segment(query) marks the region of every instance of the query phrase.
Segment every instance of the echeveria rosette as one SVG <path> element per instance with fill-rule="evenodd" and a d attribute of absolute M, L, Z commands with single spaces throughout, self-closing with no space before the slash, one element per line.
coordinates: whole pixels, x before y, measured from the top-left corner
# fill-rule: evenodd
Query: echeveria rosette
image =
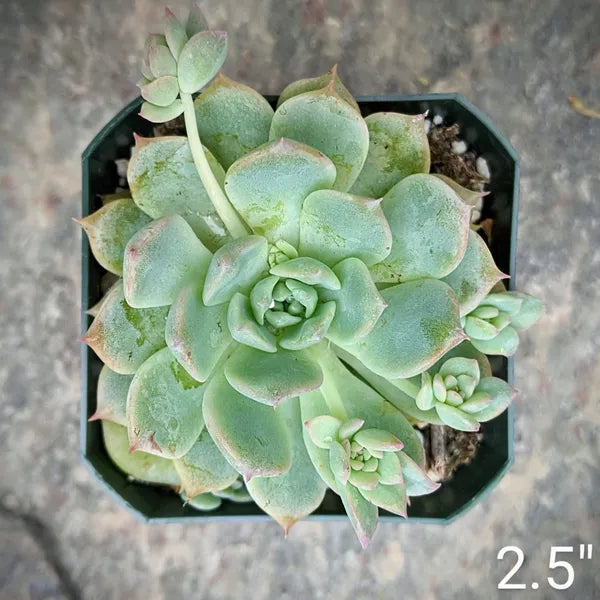
<path fill-rule="evenodd" d="M 463 325 L 474 346 L 485 354 L 511 356 L 516 352 L 519 341 L 518 331 L 527 329 L 541 317 L 544 309 L 543 303 L 535 297 L 516 291 L 492 292 L 484 298 L 475 309 L 466 314 L 463 318 Z"/>

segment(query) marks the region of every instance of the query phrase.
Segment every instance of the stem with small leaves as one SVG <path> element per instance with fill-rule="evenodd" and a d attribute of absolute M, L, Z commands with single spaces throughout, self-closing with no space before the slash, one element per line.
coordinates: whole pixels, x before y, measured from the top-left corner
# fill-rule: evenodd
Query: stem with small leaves
<path fill-rule="evenodd" d="M 181 98 L 184 108 L 184 117 L 186 130 L 193 159 L 203 185 L 211 200 L 214 207 L 225 226 L 234 239 L 248 235 L 248 231 L 237 213 L 229 201 L 214 175 L 207 160 L 198 132 L 192 94 L 180 93 Z"/>

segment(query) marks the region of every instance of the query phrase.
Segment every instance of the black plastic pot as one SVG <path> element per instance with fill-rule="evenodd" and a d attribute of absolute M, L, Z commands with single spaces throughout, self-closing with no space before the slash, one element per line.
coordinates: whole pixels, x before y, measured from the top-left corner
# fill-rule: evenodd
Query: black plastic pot
<path fill-rule="evenodd" d="M 411 96 L 358 97 L 363 115 L 383 111 L 417 114 L 428 110 L 460 125 L 461 134 L 470 147 L 487 160 L 493 175 L 483 217 L 493 217 L 494 231 L 491 251 L 500 269 L 511 275 L 510 286 L 514 288 L 519 178 L 519 160 L 515 150 L 489 119 L 459 94 L 428 94 Z M 102 364 L 92 350 L 82 345 L 81 442 L 82 459 L 96 478 L 117 501 L 140 519 L 151 522 L 238 520 L 261 520 L 269 518 L 254 504 L 237 504 L 225 501 L 217 511 L 205 513 L 183 506 L 179 497 L 168 489 L 131 482 L 110 460 L 104 448 L 100 423 L 86 421 L 96 409 L 96 384 Z M 513 463 L 513 407 L 485 425 L 483 441 L 475 458 L 468 466 L 461 467 L 452 479 L 431 495 L 411 499 L 409 521 L 450 522 L 476 503 L 502 478 Z M 138 98 L 123 109 L 100 131 L 82 155 L 83 180 L 82 199 L 82 215 L 87 215 L 101 207 L 100 196 L 114 191 L 118 181 L 114 159 L 129 158 L 134 132 L 144 136 L 152 136 L 152 125 L 137 115 L 142 98 Z M 92 257 L 86 236 L 82 238 L 82 332 L 86 331 L 91 321 L 85 311 L 101 298 L 100 283 L 104 271 Z M 328 492 L 321 506 L 308 518 L 332 520 L 346 519 L 342 504 L 334 493 Z M 491 363 L 495 374 L 513 383 L 513 360 L 498 358 Z M 404 521 L 399 517 L 382 512 L 382 520 Z M 277 97 L 267 97 L 274 104 Z"/>

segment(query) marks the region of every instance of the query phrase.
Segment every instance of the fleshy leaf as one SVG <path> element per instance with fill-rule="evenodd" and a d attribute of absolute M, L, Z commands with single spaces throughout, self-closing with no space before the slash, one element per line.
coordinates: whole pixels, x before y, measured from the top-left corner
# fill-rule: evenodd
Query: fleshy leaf
<path fill-rule="evenodd" d="M 151 222 L 151 218 L 140 210 L 130 197 L 112 201 L 95 212 L 77 221 L 82 226 L 88 237 L 92 252 L 99 264 L 109 271 L 120 276 L 123 270 L 123 255 L 125 247 L 130 238 L 139 230 Z"/>
<path fill-rule="evenodd" d="M 326 156 L 307 146 L 291 140 L 282 140 L 269 143 L 246 155 L 229 168 L 225 181 L 225 190 L 232 204 L 255 233 L 263 235 L 273 244 L 282 238 L 296 248 L 299 240 L 299 221 L 302 204 L 307 196 L 316 190 L 332 187 L 337 174 L 334 165 Z"/>
<path fill-rule="evenodd" d="M 364 424 L 364 420 L 355 418 L 344 423 L 339 429 L 338 435 L 340 439 L 348 439 L 354 435 Z"/>
<path fill-rule="evenodd" d="M 148 59 L 151 72 L 156 79 L 164 76 L 175 76 L 177 73 L 177 64 L 172 54 L 167 46 L 152 44 L 148 51 Z"/>
<path fill-rule="evenodd" d="M 323 379 L 322 370 L 306 351 L 290 351 L 279 348 L 277 352 L 273 354 L 257 350 L 248 346 L 240 346 L 225 364 L 225 374 L 229 384 L 240 393 L 259 402 L 277 407 L 281 401 L 312 391 L 321 385 Z"/>
<path fill-rule="evenodd" d="M 144 101 L 140 109 L 140 116 L 153 123 L 164 123 L 176 118 L 182 114 L 184 109 L 181 100 L 177 99 L 167 106 L 158 106 L 150 102 Z"/>
<path fill-rule="evenodd" d="M 424 125 L 424 115 L 408 115 L 391 112 L 369 114 L 365 119 L 369 132 L 369 150 L 365 163 L 359 176 L 351 189 L 352 194 L 374 198 L 381 198 L 398 182 L 409 175 L 417 173 L 429 173 L 430 157 L 428 140 Z"/>
<path fill-rule="evenodd" d="M 224 489 L 231 485 L 238 477 L 237 471 L 229 464 L 212 439 L 208 431 L 204 429 L 190 450 L 182 457 L 174 461 L 174 465 L 181 478 L 182 489 L 191 497 L 204 493 Z"/>
<path fill-rule="evenodd" d="M 120 281 L 108 293 L 100 308 L 99 312 L 82 341 L 88 344 L 105 364 L 112 370 L 122 374 L 133 374 L 144 361 L 165 345 L 164 333 L 168 307 L 144 309 L 136 309 L 127 304 L 124 295 L 123 285 Z"/>
<path fill-rule="evenodd" d="M 235 81 L 219 73 L 213 82 L 196 99 L 194 104 L 199 134 L 202 141 L 226 170 L 237 160 L 256 148 L 268 142 L 270 126 L 274 111 L 263 96 L 251 88 Z"/>
<path fill-rule="evenodd" d="M 168 305 L 172 303 L 181 289 L 189 282 L 203 279 L 212 256 L 210 252 L 196 236 L 186 221 L 178 215 L 171 215 L 154 221 L 136 233 L 129 241 L 125 249 L 123 267 L 124 290 L 128 304 L 137 308 L 144 308 Z"/>
<path fill-rule="evenodd" d="M 276 341 L 274 335 L 265 327 L 257 323 L 253 316 L 248 298 L 241 293 L 237 292 L 230 301 L 227 316 L 227 324 L 232 337 L 238 342 L 265 352 L 277 352 Z"/>
<path fill-rule="evenodd" d="M 368 153 L 369 135 L 367 127 L 360 114 L 338 95 L 332 83 L 327 88 L 304 93 L 291 98 L 279 106 L 273 118 L 270 133 L 271 140 L 283 137 L 299 141 L 318 150 L 330 158 L 335 165 L 337 174 L 334 189 L 347 192 L 358 176 Z"/>
<path fill-rule="evenodd" d="M 352 470 L 349 477 L 349 482 L 360 490 L 374 490 L 377 486 L 380 480 L 380 475 L 376 471 L 356 470 Z"/>
<path fill-rule="evenodd" d="M 377 485 L 374 489 L 360 488 L 359 490 L 363 497 L 371 503 L 392 513 L 407 518 L 407 494 L 405 485 L 401 483 L 394 485 Z"/>
<path fill-rule="evenodd" d="M 339 431 L 342 424 L 340 420 L 330 415 L 324 414 L 308 420 L 304 423 L 308 431 L 311 440 L 318 448 L 328 449 L 333 441 L 337 440 Z"/>
<path fill-rule="evenodd" d="M 519 342 L 519 338 L 515 329 L 511 326 L 508 326 L 503 329 L 494 337 L 488 340 L 484 340 L 472 338 L 471 341 L 472 345 L 484 354 L 495 355 L 512 356 L 517 350 Z"/>
<path fill-rule="evenodd" d="M 252 499 L 245 486 L 240 479 L 239 479 L 227 488 L 213 492 L 214 495 L 237 503 L 243 503 L 252 502 Z"/>
<path fill-rule="evenodd" d="M 338 484 L 343 486 L 346 485 L 351 474 L 349 453 L 343 445 L 334 439 L 330 444 L 329 451 L 329 462 L 331 470 Z M 346 446 L 348 443 L 346 440 Z"/>
<path fill-rule="evenodd" d="M 199 494 L 191 498 L 187 497 L 184 493 L 181 498 L 184 499 L 188 505 L 197 510 L 204 511 L 211 511 L 217 509 L 222 503 L 222 499 L 209 492 L 203 494 Z"/>
<path fill-rule="evenodd" d="M 334 65 L 332 69 L 324 75 L 318 77 L 302 79 L 289 84 L 281 93 L 278 99 L 277 108 L 284 102 L 292 97 L 297 96 L 306 92 L 320 90 L 324 88 L 333 81 L 335 89 L 339 96 L 356 110 L 360 115 L 360 109 L 355 99 L 342 82 L 337 73 L 337 65 Z"/>
<path fill-rule="evenodd" d="M 369 450 L 392 451 L 400 451 L 403 447 L 403 443 L 395 436 L 386 430 L 373 428 L 364 428 L 355 434 L 354 440 Z"/>
<path fill-rule="evenodd" d="M 280 346 L 289 350 L 301 350 L 309 347 L 321 341 L 326 335 L 336 312 L 336 303 L 333 301 L 318 304 L 313 316 L 291 327 L 286 328 L 279 341 Z"/>
<path fill-rule="evenodd" d="M 385 452 L 382 457 L 378 462 L 377 471 L 380 476 L 380 483 L 383 485 L 395 485 L 402 484 L 404 480 L 403 478 L 401 464 L 396 452 Z"/>
<path fill-rule="evenodd" d="M 339 290 L 341 287 L 341 283 L 333 271 L 326 265 L 315 259 L 308 257 L 300 257 L 278 264 L 270 269 L 270 273 L 279 277 L 296 279 L 304 283 L 311 285 L 317 285 L 325 288 L 329 290 Z"/>
<path fill-rule="evenodd" d="M 435 409 L 442 420 L 445 424 L 455 429 L 463 431 L 478 431 L 480 427 L 476 418 L 462 411 L 458 408 L 447 404 L 436 403 Z"/>
<path fill-rule="evenodd" d="M 192 377 L 201 382 L 205 382 L 227 349 L 233 342 L 227 324 L 227 304 L 210 307 L 205 306 L 202 301 L 202 286 L 197 282 L 193 282 L 181 290 L 170 308 L 166 324 L 165 333 L 166 342 L 172 353 Z"/>
<path fill-rule="evenodd" d="M 459 300 L 461 316 L 464 316 L 476 308 L 494 286 L 502 279 L 507 278 L 496 266 L 490 251 L 482 238 L 475 232 L 469 231 L 467 247 L 464 255 L 461 261 L 455 269 L 443 279 L 455 292 Z"/>
<path fill-rule="evenodd" d="M 192 378 L 173 356 L 168 348 L 164 348 L 149 358 L 137 371 L 130 386 L 127 409 L 129 438 L 132 451 L 140 450 L 169 458 L 180 458 L 192 448 L 203 427 L 202 407 L 203 385 Z"/>
<path fill-rule="evenodd" d="M 493 397 L 492 403 L 486 408 L 475 413 L 474 416 L 479 422 L 485 422 L 494 418 L 503 412 L 509 405 L 512 401 L 516 393 L 514 389 L 507 383 L 499 378 L 491 377 L 484 377 L 479 383 L 476 389 L 476 393 L 486 393 Z"/>
<path fill-rule="evenodd" d="M 357 488 L 350 484 L 344 486 L 338 485 L 336 490 L 340 496 L 349 519 L 363 549 L 367 548 L 375 532 L 377 526 L 378 510 L 376 506 L 364 498 Z"/>
<path fill-rule="evenodd" d="M 229 238 L 224 226 L 202 184 L 195 166 L 188 142 L 186 137 L 169 136 L 156 138 L 138 138 L 128 168 L 127 177 L 133 199 L 141 210 L 152 217 L 157 218 L 168 215 L 179 214 L 188 222 L 196 234 L 209 250 L 214 251 Z M 224 178 L 224 171 L 210 152 L 206 151 L 207 160 L 218 182 L 222 185 Z"/>
<path fill-rule="evenodd" d="M 258 282 L 252 289 L 249 297 L 252 311 L 255 319 L 260 325 L 264 325 L 264 317 L 273 299 L 273 291 L 275 286 L 278 282 L 279 278 L 275 276 L 268 276 Z"/>
<path fill-rule="evenodd" d="M 287 429 L 292 451 L 291 467 L 287 473 L 273 477 L 253 477 L 247 484 L 248 490 L 256 503 L 282 526 L 286 534 L 291 526 L 297 521 L 315 510 L 321 503 L 325 493 L 326 487 L 314 468 L 304 445 L 299 400 L 295 398 L 287 401 L 280 407 L 279 411 Z"/>
<path fill-rule="evenodd" d="M 137 480 L 149 483 L 176 486 L 180 485 L 180 479 L 172 461 L 164 458 L 143 452 L 129 452 L 129 441 L 126 427 L 104 420 L 102 426 L 104 445 L 110 458 L 123 472 Z"/>
<path fill-rule="evenodd" d="M 126 405 L 128 392 L 133 376 L 120 374 L 113 371 L 104 365 L 98 378 L 96 400 L 96 412 L 90 417 L 90 421 L 102 419 L 113 422 L 123 426 L 127 426 Z"/>
<path fill-rule="evenodd" d="M 186 25 L 186 33 L 189 38 L 198 33 L 207 30 L 208 26 L 205 18 L 198 4 L 197 3 L 193 3 L 190 9 L 190 11 Z"/>
<path fill-rule="evenodd" d="M 203 300 L 206 305 L 210 306 L 230 300 L 237 291 L 248 295 L 252 286 L 261 276 L 267 274 L 268 266 L 267 262 L 268 250 L 267 240 L 263 237 L 250 235 L 235 239 L 216 251 L 211 260 L 205 280 L 203 292 Z"/>
<path fill-rule="evenodd" d="M 198 91 L 213 79 L 224 63 L 227 53 L 227 34 L 222 31 L 202 31 L 193 35 L 182 48 L 177 61 L 177 75 L 181 92 L 192 94 Z"/>
<path fill-rule="evenodd" d="M 323 300 L 334 300 L 337 306 L 335 315 L 326 336 L 336 344 L 343 345 L 353 344 L 370 332 L 386 307 L 386 304 L 371 278 L 369 271 L 363 262 L 356 258 L 349 258 L 342 261 L 333 267 L 334 272 L 340 280 L 341 287 L 338 291 L 323 290 L 320 295 Z"/>
<path fill-rule="evenodd" d="M 402 474 L 406 487 L 407 496 L 417 496 L 426 495 L 431 493 L 439 488 L 440 484 L 435 482 L 430 479 L 418 463 L 413 460 L 406 452 L 403 451 L 396 453 L 402 469 Z"/>
<path fill-rule="evenodd" d="M 388 305 L 371 331 L 355 344 L 343 348 L 353 354 L 369 369 L 389 379 L 411 377 L 424 371 L 437 361 L 445 353 L 465 339 L 465 335 L 460 325 L 457 300 L 452 290 L 445 284 L 437 280 L 426 279 L 406 283 L 387 288 L 381 291 L 381 295 Z"/>
<path fill-rule="evenodd" d="M 393 187 L 383 198 L 382 207 L 391 229 L 393 238 L 391 251 L 385 260 L 372 268 L 376 281 L 401 282 L 429 277 L 441 278 L 452 272 L 458 265 L 462 259 L 467 246 L 471 208 L 462 201 L 451 188 L 433 175 L 425 174 L 415 174 L 405 178 Z"/>
<path fill-rule="evenodd" d="M 477 191 L 471 190 L 462 186 L 449 177 L 438 173 L 433 175 L 438 178 L 451 187 L 463 201 L 470 206 L 475 207 L 480 199 L 488 194 L 488 192 Z"/>
<path fill-rule="evenodd" d="M 442 368 L 447 361 L 453 358 L 474 359 L 477 363 L 479 370 L 479 378 L 492 376 L 492 370 L 488 358 L 481 352 L 474 347 L 470 341 L 463 341 L 445 354 L 428 370 L 432 375 L 440 371 L 443 377 L 449 374 L 448 367 Z M 474 375 L 477 371 L 474 369 L 470 372 Z M 456 365 L 453 361 L 449 366 Z"/>
<path fill-rule="evenodd" d="M 165 28 L 165 34 L 166 42 L 171 52 L 176 60 L 179 56 L 181 51 L 188 39 L 186 32 L 186 29 L 180 21 L 176 17 L 171 10 L 167 8 L 165 11 L 166 12 L 167 22 Z"/>
<path fill-rule="evenodd" d="M 141 88 L 141 96 L 147 101 L 159 107 L 169 107 L 176 100 L 179 93 L 179 89 L 176 77 L 168 75 L 165 75 L 145 84 Z"/>
<path fill-rule="evenodd" d="M 206 425 L 212 438 L 232 466 L 248 480 L 253 476 L 271 477 L 287 472 L 291 466 L 292 454 L 289 438 L 281 413 L 251 399 L 239 393 L 230 386 L 223 374 L 217 374 L 208 384 L 204 396 L 203 409 Z"/>
<path fill-rule="evenodd" d="M 383 260 L 390 252 L 392 241 L 391 231 L 380 205 L 381 201 L 365 198 L 331 190 L 320 190 L 309 195 L 304 202 L 300 219 L 300 255 L 311 256 L 331 266 L 346 258 L 354 257 L 359 259 L 369 266 Z"/>
<path fill-rule="evenodd" d="M 528 328 L 540 318 L 544 310 L 544 305 L 542 301 L 532 296 L 519 292 L 511 292 L 521 299 L 523 300 L 519 310 L 516 314 L 511 315 L 511 324 L 515 329 L 519 330 Z"/>

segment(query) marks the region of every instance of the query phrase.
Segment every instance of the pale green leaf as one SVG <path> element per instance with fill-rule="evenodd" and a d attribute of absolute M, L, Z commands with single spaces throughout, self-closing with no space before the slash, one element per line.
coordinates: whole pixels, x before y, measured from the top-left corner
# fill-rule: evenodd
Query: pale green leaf
<path fill-rule="evenodd" d="M 519 292 L 512 292 L 523 301 L 519 310 L 516 314 L 511 315 L 510 323 L 515 329 L 519 330 L 528 328 L 536 322 L 542 315 L 544 311 L 544 305 L 542 301 L 532 296 Z"/>
<path fill-rule="evenodd" d="M 309 347 L 321 341 L 327 334 L 328 330 L 336 312 L 336 303 L 332 301 L 318 304 L 313 316 L 291 327 L 286 328 L 279 340 L 279 345 L 283 348 L 290 350 L 301 350 Z"/>
<path fill-rule="evenodd" d="M 276 407 L 279 403 L 290 398 L 312 391 L 321 385 L 323 378 L 321 369 L 306 351 L 290 351 L 279 348 L 276 353 L 267 353 L 248 346 L 240 346 L 225 364 L 225 374 L 230 385 L 240 393 L 259 402 Z"/>
<path fill-rule="evenodd" d="M 170 136 L 155 138 L 138 138 L 128 168 L 127 177 L 132 196 L 138 207 L 153 218 L 157 218 L 168 215 L 179 214 L 189 223 L 195 233 L 209 250 L 213 251 L 225 243 L 229 237 L 198 175 L 187 139 L 183 137 Z M 206 151 L 207 160 L 216 179 L 222 185 L 225 173 L 222 168 L 210 153 Z"/>
<path fill-rule="evenodd" d="M 165 28 L 165 34 L 166 42 L 171 52 L 176 60 L 179 56 L 181 51 L 188 39 L 186 32 L 186 29 L 180 21 L 176 17 L 171 10 L 167 8 L 166 10 L 167 22 Z"/>
<path fill-rule="evenodd" d="M 138 208 L 131 198 L 122 198 L 110 202 L 95 212 L 77 221 L 83 228 L 87 235 L 93 255 L 101 266 L 113 273 L 120 276 L 123 271 L 123 256 L 126 244 L 133 235 L 142 228 L 150 223 L 152 219 Z"/>
<path fill-rule="evenodd" d="M 346 258 L 354 257 L 359 259 L 369 266 L 383 260 L 390 252 L 392 241 L 391 231 L 380 205 L 381 201 L 356 196 L 332 190 L 320 190 L 309 195 L 303 205 L 300 220 L 300 255 L 311 256 L 331 266 Z"/>
<path fill-rule="evenodd" d="M 471 207 L 475 207 L 480 199 L 488 194 L 490 192 L 477 191 L 471 190 L 462 186 L 449 177 L 438 173 L 432 174 L 451 187 L 463 201 Z"/>
<path fill-rule="evenodd" d="M 153 123 L 164 123 L 173 120 L 182 114 L 184 109 L 181 100 L 176 99 L 169 105 L 165 107 L 159 106 L 149 102 L 143 102 L 140 109 L 140 116 Z"/>
<path fill-rule="evenodd" d="M 408 496 L 419 496 L 431 493 L 439 488 L 440 484 L 433 481 L 426 474 L 421 465 L 415 462 L 406 452 L 402 451 L 395 454 L 401 463 L 402 473 Z"/>
<path fill-rule="evenodd" d="M 476 418 L 460 410 L 460 408 L 441 403 L 437 403 L 435 409 L 442 420 L 445 424 L 457 430 L 474 432 L 479 430 L 480 426 Z"/>
<path fill-rule="evenodd" d="M 332 84 L 325 89 L 308 92 L 292 97 L 278 107 L 271 124 L 270 139 L 289 138 L 308 145 L 328 156 L 335 165 L 337 174 L 334 189 L 347 192 L 358 176 L 368 153 L 369 136 L 368 129 L 360 114 L 337 93 Z"/>
<path fill-rule="evenodd" d="M 402 483 L 394 485 L 377 485 L 374 489 L 364 488 L 360 488 L 359 490 L 363 497 L 370 502 L 375 505 L 394 514 L 407 518 L 407 495 L 406 486 Z"/>
<path fill-rule="evenodd" d="M 205 18 L 198 4 L 194 2 L 191 7 L 190 10 L 186 25 L 186 33 L 189 38 L 198 33 L 207 30 L 208 26 Z"/>
<path fill-rule="evenodd" d="M 159 78 L 165 76 L 175 76 L 177 73 L 177 64 L 171 52 L 167 46 L 156 44 L 154 44 L 149 47 L 148 58 L 150 69 L 155 78 Z"/>
<path fill-rule="evenodd" d="M 197 125 L 201 140 L 226 170 L 237 160 L 256 148 L 268 142 L 270 126 L 274 111 L 264 97 L 250 87 L 232 80 L 220 72 L 215 79 L 196 99 L 194 103 Z"/>
<path fill-rule="evenodd" d="M 387 451 L 398 451 L 403 448 L 403 444 L 396 436 L 385 430 L 373 428 L 363 428 L 354 435 L 354 440 L 370 451 L 374 450 Z"/>
<path fill-rule="evenodd" d="M 141 86 L 141 95 L 145 100 L 158 107 L 169 107 L 177 98 L 179 93 L 179 89 L 176 77 L 165 75 L 145 84 Z"/>
<path fill-rule="evenodd" d="M 403 478 L 401 465 L 397 452 L 385 452 L 382 458 L 378 460 L 377 471 L 380 476 L 380 483 L 383 485 L 395 485 L 402 484 L 404 480 Z"/>
<path fill-rule="evenodd" d="M 479 383 L 476 389 L 476 394 L 488 394 L 492 397 L 492 401 L 490 405 L 474 414 L 475 418 L 480 422 L 485 422 L 494 418 L 503 412 L 509 406 L 516 394 L 515 389 L 511 387 L 508 383 L 498 378 L 492 377 L 484 377 Z"/>
<path fill-rule="evenodd" d="M 208 307 L 202 302 L 202 287 L 201 282 L 193 282 L 182 289 L 175 299 L 169 311 L 165 331 L 166 342 L 175 357 L 194 379 L 202 382 L 206 381 L 223 355 L 233 342 L 227 324 L 227 314 L 228 308 L 226 304 Z"/>
<path fill-rule="evenodd" d="M 227 324 L 232 337 L 238 342 L 265 352 L 277 352 L 276 340 L 273 334 L 263 325 L 259 325 L 256 321 L 251 311 L 250 303 L 247 297 L 237 291 L 230 301 L 227 316 Z"/>
<path fill-rule="evenodd" d="M 180 458 L 192 448 L 203 427 L 202 409 L 203 385 L 191 377 L 173 356 L 168 348 L 164 348 L 145 361 L 137 371 L 130 386 L 127 404 L 128 428 L 130 442 L 132 450 L 140 450 L 169 458 Z"/>
<path fill-rule="evenodd" d="M 352 194 L 374 198 L 381 198 L 399 181 L 414 173 L 429 173 L 430 161 L 429 145 L 424 125 L 424 115 L 408 115 L 391 112 L 369 114 L 365 119 L 369 132 L 369 150 L 365 163 L 359 176 L 351 189 Z"/>
<path fill-rule="evenodd" d="M 270 269 L 270 273 L 279 277 L 295 279 L 307 284 L 320 286 L 330 290 L 339 290 L 341 287 L 341 283 L 331 268 L 317 260 L 310 257 L 301 257 L 278 264 Z"/>
<path fill-rule="evenodd" d="M 337 490 L 339 494 L 349 519 L 363 549 L 367 548 L 376 530 L 378 517 L 378 510 L 376 506 L 364 498 L 357 488 L 349 483 L 344 486 L 337 486 Z"/>
<path fill-rule="evenodd" d="M 336 171 L 332 162 L 326 157 L 312 148 L 291 140 L 282 140 L 269 143 L 246 155 L 229 168 L 225 181 L 225 190 L 232 204 L 255 233 L 265 236 L 273 244 L 282 238 L 296 248 L 299 240 L 299 221 L 302 204 L 307 196 L 316 190 L 331 187 L 335 181 Z"/>
<path fill-rule="evenodd" d="M 187 222 L 179 215 L 171 215 L 156 220 L 137 232 L 128 242 L 124 252 L 123 273 L 125 296 L 129 305 L 139 308 L 157 307 L 171 304 L 184 286 L 190 282 L 203 279 L 212 256 L 210 252 L 196 236 Z"/>
<path fill-rule="evenodd" d="M 202 31 L 193 35 L 182 48 L 177 61 L 177 76 L 182 92 L 192 94 L 198 91 L 213 79 L 225 61 L 227 54 L 227 33 L 222 31 Z"/>
<path fill-rule="evenodd" d="M 330 444 L 329 451 L 329 464 L 338 486 L 342 485 L 342 486 L 346 485 L 351 474 L 349 453 L 343 445 L 334 439 Z M 349 444 L 346 440 L 346 446 Z"/>
<path fill-rule="evenodd" d="M 212 438 L 232 466 L 248 480 L 254 476 L 270 477 L 287 472 L 291 466 L 292 454 L 289 437 L 283 418 L 280 413 L 239 393 L 229 385 L 224 375 L 219 372 L 208 384 L 204 395 L 203 410 L 206 426 Z"/>
<path fill-rule="evenodd" d="M 204 511 L 211 511 L 217 509 L 222 504 L 222 500 L 220 498 L 209 492 L 210 493 L 199 494 L 191 498 L 187 497 L 184 493 L 181 498 L 184 499 L 188 505 L 197 510 Z"/>
<path fill-rule="evenodd" d="M 123 426 L 127 425 L 126 407 L 128 391 L 133 377 L 132 375 L 125 375 L 114 372 L 104 365 L 100 373 L 98 378 L 96 400 L 96 410 L 88 421 L 100 420 L 108 420 Z"/>
<path fill-rule="evenodd" d="M 342 424 L 340 420 L 330 415 L 324 414 L 307 420 L 304 424 L 308 431 L 311 440 L 318 448 L 329 449 L 332 442 L 338 439 L 338 433 Z"/>

